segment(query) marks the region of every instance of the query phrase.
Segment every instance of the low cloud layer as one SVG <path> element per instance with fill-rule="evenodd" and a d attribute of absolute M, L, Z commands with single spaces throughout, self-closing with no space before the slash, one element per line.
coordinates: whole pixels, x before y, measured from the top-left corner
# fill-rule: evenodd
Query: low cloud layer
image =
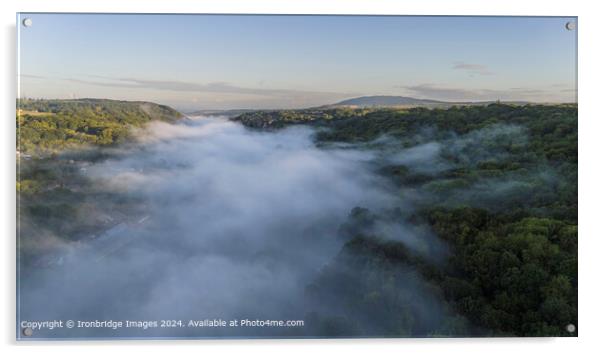
<path fill-rule="evenodd" d="M 393 207 L 397 202 L 386 181 L 372 172 L 367 163 L 374 157 L 367 151 L 315 148 L 311 138 L 313 131 L 308 128 L 297 127 L 274 133 L 251 132 L 238 124 L 220 119 L 199 119 L 176 125 L 156 123 L 141 135 L 141 144 L 116 153 L 114 158 L 89 167 L 87 172 L 100 188 L 141 201 L 143 211 L 90 242 L 73 246 L 60 254 L 60 267 L 38 268 L 21 281 L 20 314 L 23 320 L 61 319 L 117 320 L 190 319 L 202 320 L 206 318 L 295 320 L 304 318 L 307 310 L 304 306 L 305 287 L 340 250 L 344 241 L 337 234 L 339 226 L 347 219 L 351 208 L 360 206 L 376 210 Z M 249 328 L 213 330 L 185 329 L 165 329 L 142 332 L 134 330 L 120 331 L 118 335 L 166 336 L 273 335 L 297 334 L 281 329 Z M 92 329 L 47 333 L 56 336 L 112 336 L 111 330 Z"/>
<path fill-rule="evenodd" d="M 237 94 L 286 97 L 289 96 L 318 96 L 331 95 L 343 97 L 349 96 L 349 93 L 342 93 L 285 89 L 254 88 L 237 86 L 226 82 L 218 82 L 202 83 L 167 80 L 147 80 L 132 78 L 99 78 L 105 80 L 93 80 L 69 79 L 69 81 L 91 85 L 122 88 L 151 89 L 181 92 L 207 92 Z"/>
<path fill-rule="evenodd" d="M 454 64 L 452 68 L 456 70 L 458 70 L 465 71 L 472 75 L 492 75 L 493 73 L 487 66 L 480 64 L 469 63 L 460 61 L 455 63 Z"/>
<path fill-rule="evenodd" d="M 36 93 L 41 87 L 41 82 L 56 88 L 53 96 L 47 98 L 57 97 L 68 98 L 87 97 L 151 101 L 170 105 L 178 109 L 190 112 L 202 109 L 265 109 L 304 108 L 329 104 L 345 99 L 362 95 L 357 92 L 337 92 L 325 90 L 308 90 L 288 88 L 273 88 L 265 87 L 262 81 L 256 86 L 244 86 L 226 82 L 205 82 L 143 79 L 123 77 L 109 77 L 88 75 L 81 77 L 52 77 L 24 74 L 20 74 L 21 79 L 29 80 L 22 85 L 21 95 L 25 96 L 36 97 Z"/>

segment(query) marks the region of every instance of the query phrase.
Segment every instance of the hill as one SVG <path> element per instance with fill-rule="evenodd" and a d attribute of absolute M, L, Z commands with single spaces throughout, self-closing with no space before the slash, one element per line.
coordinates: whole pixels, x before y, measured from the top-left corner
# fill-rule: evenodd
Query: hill
<path fill-rule="evenodd" d="M 135 101 L 123 101 L 103 99 L 74 99 L 70 100 L 20 99 L 17 103 L 18 148 L 21 153 L 47 153 L 81 145 L 110 145 L 119 143 L 127 140 L 131 133 L 131 128 L 141 126 L 150 121 L 159 121 L 174 122 L 184 116 L 170 107 L 149 102 Z"/>
<path fill-rule="evenodd" d="M 486 105 L 496 102 L 494 101 L 444 101 L 428 99 L 420 99 L 403 96 L 384 96 L 365 96 L 349 99 L 333 104 L 320 107 L 318 108 L 372 108 L 379 107 L 402 108 L 424 107 L 429 108 L 448 108 L 453 106 Z M 521 105 L 528 104 L 528 102 L 520 101 L 509 101 L 503 103 L 510 104 Z"/>
<path fill-rule="evenodd" d="M 349 99 L 336 103 L 332 106 L 345 106 L 368 107 L 404 106 L 420 106 L 439 105 L 449 103 L 441 101 L 426 99 L 420 99 L 402 96 L 364 96 L 360 97 Z"/>

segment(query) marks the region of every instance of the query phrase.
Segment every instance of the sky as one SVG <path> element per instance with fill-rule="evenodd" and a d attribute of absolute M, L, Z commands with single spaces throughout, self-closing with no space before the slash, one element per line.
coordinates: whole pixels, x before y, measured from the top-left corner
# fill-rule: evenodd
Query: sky
<path fill-rule="evenodd" d="M 303 108 L 333 103 L 352 97 L 371 95 L 396 95 L 452 101 L 517 100 L 536 102 L 576 102 L 577 30 L 567 30 L 566 23 L 577 19 L 566 17 L 466 17 L 199 15 L 73 14 L 48 14 L 22 13 L 17 15 L 19 55 L 19 97 L 40 98 L 102 98 L 153 101 L 186 111 L 205 109 L 254 109 Z M 27 28 L 21 23 L 27 17 L 33 24 Z"/>

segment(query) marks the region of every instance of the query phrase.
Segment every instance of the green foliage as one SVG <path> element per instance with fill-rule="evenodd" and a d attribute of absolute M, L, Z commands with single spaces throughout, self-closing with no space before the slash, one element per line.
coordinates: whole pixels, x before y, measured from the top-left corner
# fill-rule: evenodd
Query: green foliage
<path fill-rule="evenodd" d="M 564 330 L 568 323 L 577 323 L 577 236 L 576 227 L 565 222 L 543 218 L 524 218 L 517 221 L 470 207 L 451 210 L 435 209 L 428 212 L 428 219 L 439 236 L 447 240 L 455 248 L 450 263 L 441 282 L 441 286 L 447 297 L 459 310 L 477 324 L 490 329 L 495 333 L 509 333 L 522 336 L 544 335 L 555 336 L 569 334 Z"/>
<path fill-rule="evenodd" d="M 573 105 L 534 105 L 518 106 L 493 104 L 486 106 L 455 107 L 448 109 L 373 110 L 345 117 L 313 118 L 309 124 L 322 128 L 316 136 L 317 143 L 345 142 L 376 150 L 386 154 L 433 141 L 442 145 L 437 157 L 446 168 L 432 172 L 410 164 L 384 164 L 378 171 L 399 187 L 401 198 L 420 196 L 416 201 L 418 210 L 415 215 L 406 217 L 406 222 L 429 224 L 437 236 L 451 246 L 450 255 L 443 266 L 434 266 L 433 261 L 408 250 L 402 242 L 382 239 L 371 233 L 375 221 L 387 219 L 383 215 L 364 208 L 353 209 L 347 222 L 341 225 L 340 232 L 348 241 L 339 259 L 341 269 L 353 269 L 357 274 L 333 275 L 340 270 L 332 266 L 323 271 L 322 278 L 312 285 L 311 291 L 324 296 L 325 289 L 346 294 L 340 301 L 347 302 L 345 314 L 351 317 L 362 309 L 374 313 L 383 308 L 408 315 L 414 309 L 390 304 L 383 295 L 388 290 L 402 297 L 403 289 L 387 287 L 387 276 L 403 277 L 409 267 L 423 276 L 433 288 L 428 293 L 440 295 L 461 316 L 455 319 L 452 313 L 442 321 L 451 325 L 441 327 L 429 335 L 490 335 L 555 336 L 574 335 L 565 330 L 566 325 L 577 322 L 577 108 Z M 398 327 L 392 325 L 383 332 L 399 335 L 420 333 L 417 315 L 409 315 L 411 320 Z M 272 113 L 272 126 L 294 124 L 289 120 L 279 120 L 277 114 Z M 394 139 L 380 147 L 375 139 L 383 135 Z M 382 308 L 369 308 L 370 301 L 377 301 Z M 383 279 L 379 282 L 359 281 L 356 276 L 365 279 Z M 341 277 L 351 283 L 340 282 Z"/>
<path fill-rule="evenodd" d="M 140 126 L 152 120 L 158 120 L 172 122 L 181 117 L 180 113 L 166 106 L 145 102 L 137 102 L 91 99 L 65 100 L 38 100 L 22 99 L 17 101 L 17 108 L 18 149 L 22 152 L 33 154 L 46 153 L 84 145 L 95 145 L 104 146 L 116 144 L 126 141 L 130 136 L 132 127 Z"/>
<path fill-rule="evenodd" d="M 361 117 L 374 110 L 372 109 L 360 109 L 339 108 L 335 109 L 313 109 L 291 110 L 265 111 L 261 111 L 247 112 L 231 119 L 240 122 L 248 127 L 262 129 L 279 129 L 291 124 L 323 123 L 332 120 L 346 119 L 354 117 Z"/>
<path fill-rule="evenodd" d="M 528 105 L 520 106 L 501 104 L 491 104 L 480 106 L 457 106 L 447 109 L 430 109 L 422 108 L 400 109 L 338 109 L 324 110 L 314 109 L 291 111 L 261 111 L 242 114 L 234 119 L 248 126 L 259 128 L 281 128 L 290 124 L 309 123 L 328 128 L 317 135 L 317 141 L 341 141 L 352 142 L 372 140 L 384 134 L 401 137 L 416 134 L 426 127 L 436 128 L 439 134 L 446 134 L 450 132 L 461 135 L 496 124 L 512 124 L 526 127 L 529 133 L 529 151 L 534 153 L 537 158 L 545 158 L 556 161 L 577 162 L 577 105 Z"/>

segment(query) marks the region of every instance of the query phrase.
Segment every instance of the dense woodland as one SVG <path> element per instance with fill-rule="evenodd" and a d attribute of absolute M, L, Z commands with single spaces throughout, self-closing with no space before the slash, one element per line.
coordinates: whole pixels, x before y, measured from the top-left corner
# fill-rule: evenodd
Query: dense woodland
<path fill-rule="evenodd" d="M 341 226 L 338 237 L 345 239 L 345 245 L 333 263 L 325 267 L 307 290 L 309 301 L 317 299 L 341 310 L 330 315 L 311 313 L 308 319 L 317 334 L 335 336 L 390 334 L 394 336 L 429 335 L 433 336 L 484 335 L 554 336 L 575 335 L 566 331 L 566 325 L 577 321 L 577 105 L 517 105 L 491 104 L 486 106 L 453 107 L 448 109 L 342 109 L 248 112 L 232 119 L 254 129 L 279 129 L 295 124 L 306 124 L 316 128 L 315 143 L 322 148 L 341 147 L 379 151 L 384 159 L 374 170 L 389 181 L 401 200 L 411 200 L 413 208 L 409 210 L 376 211 L 350 206 L 349 221 Z M 111 146 L 127 140 L 131 128 L 152 120 L 174 121 L 181 115 L 168 107 L 138 102 L 83 100 L 54 101 L 20 100 L 17 120 L 20 153 L 34 154 L 33 160 L 23 160 L 18 184 L 24 213 L 36 223 L 44 223 L 63 237 L 74 240 L 100 227 L 101 222 L 90 218 L 92 208 L 120 210 L 124 213 L 135 209 L 136 201 L 99 194 L 80 173 L 81 163 L 89 163 L 103 152 L 77 156 L 62 154 L 38 159 L 35 154 L 61 151 L 69 147 L 86 145 Z M 382 238 L 375 225 L 382 221 L 403 223 L 427 229 L 446 247 L 447 252 L 435 251 L 424 245 L 425 252 L 411 251 L 403 242 Z M 413 295 L 404 291 L 404 283 L 415 281 L 416 276 L 426 280 L 428 293 L 446 306 L 442 310 L 448 317 L 437 331 L 428 331 L 423 309 L 408 306 Z M 388 313 L 386 322 L 367 327 L 361 313 Z M 417 161 L 387 158 L 387 156 L 420 152 Z M 328 295 L 342 290 L 345 296 L 328 299 Z M 28 247 L 25 251 L 33 262 L 35 251 Z M 437 151 L 432 157 L 424 152 L 431 148 Z M 96 210 L 96 214 L 110 213 L 106 210 Z"/>
<path fill-rule="evenodd" d="M 376 333 L 384 331 L 398 335 L 486 335 L 553 336 L 575 335 L 566 331 L 566 324 L 577 322 L 577 107 L 573 105 L 517 105 L 492 104 L 485 106 L 455 107 L 448 109 L 383 109 L 265 112 L 246 113 L 236 119 L 253 128 L 278 129 L 293 124 L 311 124 L 319 129 L 315 142 L 326 148 L 331 144 L 347 143 L 351 146 L 386 151 L 405 150 L 435 142 L 441 146 L 440 156 L 447 168 L 424 171 L 412 163 L 389 163 L 379 167 L 379 172 L 393 181 L 398 188 L 401 199 L 418 194 L 417 210 L 409 215 L 379 215 L 361 208 L 355 208 L 340 233 L 349 240 L 337 259 L 308 290 L 321 299 L 334 287 L 349 289 L 336 303 L 343 303 L 349 316 L 314 316 L 314 322 L 331 335 L 371 335 L 370 329 L 361 328 L 365 320 L 353 313 L 382 311 L 382 303 L 399 313 L 397 320 L 377 326 Z M 403 243 L 385 239 L 371 225 L 383 218 L 429 225 L 433 232 L 450 247 L 450 254 L 443 265 L 409 251 Z M 403 292 L 408 270 L 415 270 L 432 285 L 431 294 L 438 294 L 449 306 L 449 317 L 438 331 L 425 333 L 420 310 L 409 306 L 411 295 Z M 360 273 L 365 281 L 352 275 Z"/>
<path fill-rule="evenodd" d="M 18 148 L 25 153 L 46 153 L 86 145 L 100 145 L 104 146 L 116 144 L 126 141 L 130 136 L 132 126 L 140 126 L 152 120 L 174 122 L 183 115 L 169 107 L 147 102 L 137 102 L 91 99 L 59 100 L 44 100 L 22 99 L 17 101 L 17 108 Z"/>

